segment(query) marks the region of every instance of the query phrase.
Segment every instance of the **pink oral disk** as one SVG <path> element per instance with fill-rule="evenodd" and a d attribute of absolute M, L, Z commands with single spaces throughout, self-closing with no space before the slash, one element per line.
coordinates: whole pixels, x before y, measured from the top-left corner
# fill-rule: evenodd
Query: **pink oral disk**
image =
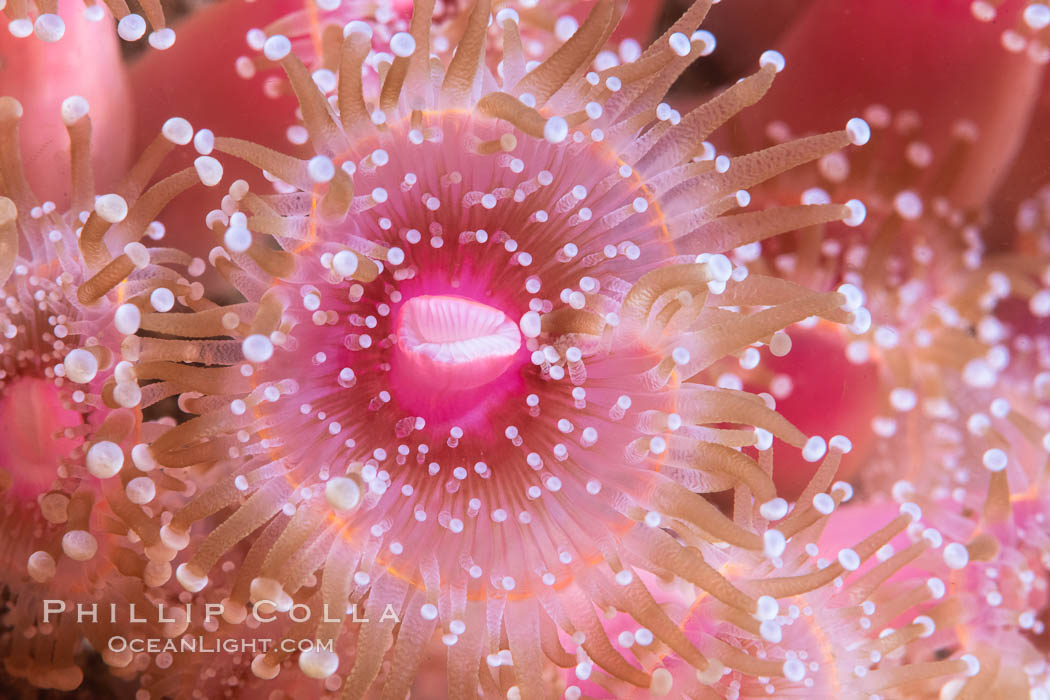
<path fill-rule="evenodd" d="M 18 497 L 32 500 L 48 490 L 56 475 L 56 469 L 82 442 L 81 438 L 68 438 L 59 436 L 63 430 L 81 425 L 83 421 L 80 414 L 63 406 L 59 391 L 52 382 L 36 377 L 17 378 L 6 386 L 0 399 L 0 468 L 12 471 L 14 478 L 14 492 Z"/>
<path fill-rule="evenodd" d="M 521 336 L 517 325 L 498 309 L 472 300 L 453 296 L 420 296 L 409 299 L 402 308 L 397 329 L 398 346 L 405 370 L 422 386 L 432 391 L 464 390 L 488 384 L 507 370 L 521 346 Z"/>

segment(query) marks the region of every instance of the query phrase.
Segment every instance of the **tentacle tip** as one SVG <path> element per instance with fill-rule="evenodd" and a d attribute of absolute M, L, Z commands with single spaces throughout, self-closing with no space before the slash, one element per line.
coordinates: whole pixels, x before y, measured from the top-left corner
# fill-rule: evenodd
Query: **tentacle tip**
<path fill-rule="evenodd" d="M 846 131 L 853 145 L 862 146 L 869 142 L 871 135 L 871 130 L 869 125 L 864 119 L 855 117 L 849 120 L 846 125 Z"/>
<path fill-rule="evenodd" d="M 398 32 L 391 37 L 390 42 L 390 48 L 394 55 L 403 58 L 407 58 L 411 56 L 415 53 L 417 47 L 415 38 L 410 33 L 404 32 Z"/>
<path fill-rule="evenodd" d="M 274 347 L 271 341 L 267 336 L 260 334 L 254 334 L 246 337 L 242 344 L 242 349 L 245 359 L 253 363 L 263 363 L 270 359 L 273 355 Z"/>
<path fill-rule="evenodd" d="M 363 21 L 355 20 L 347 23 L 343 28 L 343 34 L 344 38 L 348 38 L 352 34 L 358 34 L 371 39 L 373 35 L 373 31 L 370 25 Z"/>
<path fill-rule="evenodd" d="M 779 604 L 776 599 L 768 595 L 763 595 L 756 601 L 756 611 L 754 615 L 756 619 L 762 621 L 775 620 L 779 613 Z"/>
<path fill-rule="evenodd" d="M 85 530 L 72 530 L 65 533 L 62 538 L 61 543 L 63 553 L 72 560 L 81 562 L 89 560 L 94 557 L 98 549 L 98 544 L 96 538 L 89 532 Z"/>
<path fill-rule="evenodd" d="M 970 5 L 971 12 L 978 21 L 985 22 L 990 22 L 994 20 L 997 15 L 996 7 L 986 0 L 974 0 Z"/>
<path fill-rule="evenodd" d="M 132 13 L 120 19 L 117 26 L 118 35 L 124 40 L 130 42 L 136 41 L 142 38 L 145 34 L 147 27 L 145 19 L 140 15 Z"/>
<path fill-rule="evenodd" d="M 806 668 L 804 663 L 798 659 L 788 659 L 783 665 L 783 673 L 785 678 L 792 682 L 798 683 L 804 680 L 806 673 Z"/>
<path fill-rule="evenodd" d="M 759 63 L 761 68 L 771 67 L 775 73 L 779 73 L 785 68 L 786 64 L 785 58 L 780 52 L 773 50 L 767 50 L 760 56 Z"/>
<path fill-rule="evenodd" d="M 184 550 L 189 544 L 189 535 L 188 531 L 179 531 L 169 525 L 161 526 L 160 533 L 160 538 L 164 544 L 174 550 L 179 551 Z M 184 565 L 179 567 L 181 570 Z"/>
<path fill-rule="evenodd" d="M 61 105 L 61 117 L 66 126 L 71 126 L 89 114 L 89 102 L 83 97 L 74 95 L 64 99 Z"/>
<path fill-rule="evenodd" d="M 673 687 L 673 677 L 670 671 L 665 668 L 658 668 L 653 671 L 651 675 L 649 690 L 652 695 L 656 697 L 664 697 L 670 694 Z"/>
<path fill-rule="evenodd" d="M 264 56 L 271 61 L 279 61 L 285 58 L 291 51 L 291 42 L 286 36 L 278 34 L 268 38 L 265 43 L 263 49 Z"/>
<path fill-rule="evenodd" d="M 700 56 L 707 56 L 714 52 L 717 45 L 716 37 L 710 32 L 706 30 L 697 30 L 692 35 L 690 39 L 692 43 L 702 42 L 703 46 L 700 52 Z"/>
<path fill-rule="evenodd" d="M 2 96 L 0 99 L 0 119 L 6 120 L 15 119 L 20 119 L 23 114 L 23 108 L 21 104 L 16 98 L 8 96 Z"/>
<path fill-rule="evenodd" d="M 35 35 L 43 41 L 51 43 L 59 41 L 64 35 L 66 27 L 64 22 L 57 14 L 49 13 L 44 13 L 38 16 L 34 24 Z"/>
<path fill-rule="evenodd" d="M 37 551 L 32 553 L 28 559 L 27 566 L 27 572 L 32 579 L 39 583 L 44 583 L 50 580 L 55 576 L 57 569 L 57 565 L 51 554 L 45 551 Z"/>
<path fill-rule="evenodd" d="M 813 436 L 808 439 L 802 451 L 803 458 L 808 462 L 816 462 L 823 458 L 827 451 L 827 444 L 823 437 L 817 436 Z"/>
<path fill-rule="evenodd" d="M 759 510 L 762 517 L 769 521 L 774 521 L 779 520 L 786 516 L 788 512 L 788 503 L 784 498 L 777 497 L 761 505 Z"/>
<path fill-rule="evenodd" d="M 317 649 L 311 649 L 301 653 L 298 660 L 299 667 L 307 677 L 315 679 L 324 679 L 333 675 L 338 668 L 339 662 L 338 655 L 332 651 Z"/>
<path fill-rule="evenodd" d="M 496 14 L 496 23 L 501 26 L 508 21 L 510 21 L 516 24 L 520 23 L 520 17 L 517 11 L 512 8 L 507 8 L 505 7 L 498 10 Z"/>
<path fill-rule="evenodd" d="M 193 137 L 193 130 L 191 125 L 186 119 L 179 117 L 172 117 L 166 121 L 162 127 L 162 133 L 165 138 L 174 144 L 182 146 L 189 144 Z"/>
<path fill-rule="evenodd" d="M 848 226 L 853 227 L 857 227 L 863 224 L 866 218 L 867 212 L 866 206 L 859 200 L 855 199 L 851 199 L 844 204 L 845 211 L 842 220 Z"/>
<path fill-rule="evenodd" d="M 784 552 L 786 548 L 786 537 L 779 530 L 773 529 L 769 529 L 763 535 L 763 550 L 765 555 L 769 558 L 775 558 L 781 556 Z"/>
<path fill-rule="evenodd" d="M 708 659 L 708 664 L 706 669 L 696 671 L 696 677 L 699 682 L 705 685 L 713 685 L 721 680 L 726 671 L 725 666 L 719 661 L 715 659 Z"/>
<path fill-rule="evenodd" d="M 252 673 L 257 677 L 264 680 L 272 680 L 278 676 L 280 669 L 280 665 L 271 663 L 267 658 L 265 654 L 259 654 L 253 660 L 251 664 Z"/>
<path fill-rule="evenodd" d="M 210 187 L 218 185 L 223 176 L 223 169 L 221 163 L 211 156 L 204 155 L 195 159 L 194 164 L 195 169 L 201 181 L 205 186 Z"/>
<path fill-rule="evenodd" d="M 846 436 L 840 435 L 833 436 L 829 442 L 829 447 L 833 450 L 841 454 L 847 454 L 851 452 L 852 448 L 852 442 Z"/>
<path fill-rule="evenodd" d="M 544 127 L 544 137 L 549 143 L 556 144 L 565 141 L 569 133 L 569 128 L 565 119 L 561 117 L 556 116 L 548 119 Z"/>
<path fill-rule="evenodd" d="M 170 28 L 165 27 L 150 33 L 148 39 L 148 43 L 154 48 L 161 51 L 169 49 L 175 44 L 176 38 L 176 33 Z"/>
<path fill-rule="evenodd" d="M 31 35 L 34 29 L 32 21 L 26 18 L 14 19 L 9 23 L 8 28 L 11 35 L 17 38 L 25 38 Z"/>
<path fill-rule="evenodd" d="M 192 593 L 197 593 L 204 589 L 208 582 L 208 577 L 195 571 L 191 564 L 187 563 L 183 563 L 178 566 L 176 570 L 176 578 L 180 585 L 186 590 Z"/>

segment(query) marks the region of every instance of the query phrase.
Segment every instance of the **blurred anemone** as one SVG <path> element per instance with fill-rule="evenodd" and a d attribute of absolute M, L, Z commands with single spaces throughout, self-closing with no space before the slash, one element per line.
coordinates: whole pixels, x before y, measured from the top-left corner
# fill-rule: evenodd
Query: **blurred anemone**
<path fill-rule="evenodd" d="M 1018 359 L 1036 355 L 1035 340 L 1009 328 L 1006 322 L 1014 304 L 1050 314 L 1044 277 L 1046 256 L 1022 257 L 991 249 L 986 239 L 997 236 L 983 206 L 969 206 L 961 198 L 959 184 L 974 150 L 981 147 L 981 136 L 972 122 L 958 120 L 951 130 L 953 140 L 936 149 L 927 135 L 932 129 L 911 109 L 895 113 L 882 106 L 873 106 L 864 111 L 872 141 L 861 154 L 830 153 L 812 166 L 784 174 L 755 190 L 758 201 L 819 203 L 846 196 L 864 200 L 868 212 L 864 224 L 854 229 L 833 223 L 798 231 L 762 244 L 760 250 L 737 251 L 736 258 L 761 256 L 751 267 L 822 288 L 847 292 L 864 310 L 861 319 L 842 332 L 833 328 L 827 335 L 851 364 L 835 369 L 840 385 L 851 393 L 847 412 L 871 423 L 853 432 L 837 425 L 835 429 L 849 435 L 864 434 L 875 439 L 859 440 L 853 465 L 865 464 L 861 487 L 884 488 L 900 477 L 924 478 L 928 487 L 947 472 L 933 467 L 947 443 L 982 453 L 992 445 L 966 443 L 966 422 L 977 406 L 987 408 L 1024 377 L 1033 376 L 1042 360 Z M 787 416 L 806 428 L 805 415 L 816 410 L 811 401 L 792 406 L 781 401 Z M 783 373 L 797 384 L 805 374 L 806 362 L 796 363 L 790 354 L 785 357 Z M 794 135 L 784 122 L 772 122 L 766 132 L 773 141 L 790 141 Z M 1039 229 L 1039 206 L 1033 202 L 1021 217 L 1029 231 Z M 1031 464 L 1026 478 L 1017 485 L 1022 491 L 1038 474 Z M 787 334 L 811 335 L 810 329 L 788 329 Z"/>
<path fill-rule="evenodd" d="M 944 557 L 940 567 L 925 567 L 946 581 L 966 611 L 952 624 L 953 644 L 971 650 L 983 670 L 971 680 L 948 683 L 942 697 L 1014 697 L 1020 688 L 1038 694 L 1046 687 L 1046 668 L 1031 637 L 1041 637 L 1047 585 L 1045 541 L 1037 535 L 1024 539 L 1018 533 L 1039 531 L 1038 505 L 1046 488 L 1050 419 L 1046 409 L 1047 346 L 1043 318 L 1049 313 L 1045 253 L 1039 252 L 1039 205 L 1033 202 L 1021 216 L 1033 255 L 1024 256 L 986 250 L 987 219 L 981 207 L 967 207 L 958 197 L 958 176 L 980 137 L 972 123 L 960 122 L 954 128 L 955 141 L 938 152 L 926 139 L 917 113 L 873 107 L 864 112 L 873 133 L 862 156 L 828 155 L 807 176 L 803 169 L 780 177 L 755 198 L 770 196 L 774 200 L 828 201 L 832 197 L 863 197 L 868 209 L 865 223 L 856 230 L 830 224 L 763 243 L 762 256 L 770 271 L 855 297 L 866 311 L 864 323 L 849 326 L 838 348 L 852 364 L 876 367 L 878 382 L 869 386 L 878 408 L 866 433 L 876 438 L 859 459 L 858 483 L 869 497 L 891 488 L 897 500 L 918 502 L 931 526 L 923 534 Z M 784 124 L 772 124 L 767 132 L 773 139 L 789 139 L 792 135 Z M 784 369 L 790 378 L 802 377 L 805 363 Z M 981 559 L 981 564 L 956 574 L 968 561 Z"/>
<path fill-rule="evenodd" d="M 763 142 L 768 124 L 781 120 L 795 133 L 819 132 L 839 123 L 841 118 L 864 112 L 873 102 L 884 106 L 894 117 L 912 111 L 922 120 L 924 141 L 938 158 L 943 158 L 960 138 L 958 123 L 971 122 L 977 139 L 954 166 L 952 189 L 947 193 L 955 205 L 966 210 L 984 210 L 1020 155 L 1025 132 L 1031 122 L 1045 72 L 1045 64 L 1003 49 L 1000 39 L 1002 23 L 1012 21 L 1021 2 L 1010 0 L 1004 6 L 999 23 L 990 25 L 974 22 L 965 2 L 932 2 L 919 5 L 899 0 L 876 4 L 852 0 L 816 0 L 779 40 L 775 47 L 791 59 L 791 65 L 764 101 L 738 119 L 733 136 L 752 147 Z"/>
<path fill-rule="evenodd" d="M 947 680 L 973 677 L 980 671 L 980 661 L 966 650 L 937 644 L 960 617 L 960 602 L 952 597 L 943 579 L 924 570 L 921 562 L 938 556 L 920 536 L 922 526 L 914 504 L 904 505 L 897 514 L 860 505 L 858 514 L 837 507 L 845 500 L 840 489 L 800 499 L 792 515 L 806 523 L 783 556 L 790 564 L 762 576 L 762 567 L 740 568 L 752 582 L 736 584 L 765 594 L 767 611 L 749 627 L 712 624 L 712 603 L 701 599 L 685 629 L 712 636 L 711 645 L 721 650 L 724 670 L 720 679 L 716 674 L 696 679 L 724 697 L 751 698 L 796 694 L 816 698 L 909 698 L 933 696 Z M 760 665 L 749 665 L 744 651 L 761 658 Z M 794 528 L 777 524 L 789 532 Z"/>
<path fill-rule="evenodd" d="M 777 522 L 777 527 L 792 536 L 782 556 L 764 560 L 731 546 L 701 546 L 706 560 L 759 602 L 754 615 L 741 615 L 715 597 L 680 580 L 653 585 L 654 597 L 709 661 L 708 669 L 698 670 L 684 663 L 649 629 L 619 615 L 608 622 L 617 644 L 639 667 L 662 666 L 679 697 L 744 699 L 768 697 L 855 698 L 901 698 L 936 697 L 941 688 L 981 677 L 982 660 L 959 647 L 955 629 L 965 618 L 964 599 L 955 595 L 938 547 L 917 506 L 848 505 L 853 491 L 843 481 L 827 487 L 828 470 L 822 470 L 786 517 Z M 564 697 L 646 698 L 598 668 L 584 654 L 574 670 Z"/>
<path fill-rule="evenodd" d="M 64 100 L 61 115 L 69 133 L 72 180 L 71 207 L 62 211 L 51 200 L 38 201 L 22 170 L 18 130 L 23 108 L 15 99 L 0 97 L 0 165 L 4 196 L 0 198 L 0 278 L 2 286 L 0 373 L 0 445 L 4 566 L 17 573 L 4 579 L 9 593 L 2 645 L 6 672 L 38 686 L 71 690 L 83 677 L 76 661 L 82 637 L 101 650 L 114 625 L 78 626 L 72 611 L 46 623 L 41 618 L 43 598 L 60 599 L 69 604 L 144 602 L 144 585 L 158 585 L 170 575 L 170 568 L 148 505 L 168 482 L 162 473 L 147 474 L 156 465 L 143 461 L 136 444 L 153 441 L 169 427 L 166 421 L 144 421 L 140 410 L 164 395 L 127 379 L 135 352 L 134 334 L 142 308 L 175 306 L 176 300 L 199 298 L 202 290 L 173 268 L 185 268 L 190 276 L 203 272 L 205 262 L 174 250 L 143 245 L 139 240 L 157 232 L 154 217 L 176 194 L 200 181 L 216 185 L 222 169 L 212 157 L 199 160 L 197 167 L 147 188 L 156 164 L 179 142 L 189 126 L 175 119 L 113 192 L 95 196 L 89 106 L 81 96 Z M 131 656 L 103 655 L 112 666 L 126 666 Z M 152 552 L 158 561 L 146 563 L 142 551 Z"/>
<path fill-rule="evenodd" d="M 981 672 L 970 680 L 957 680 L 947 685 L 943 692 L 948 698 L 984 696 L 1003 699 L 1020 696 L 1039 697 L 1050 688 L 1050 670 L 1045 661 L 1045 624 L 1050 576 L 1050 543 L 1045 536 L 1046 487 L 1013 498 L 1006 511 L 993 493 L 983 500 L 958 487 L 949 497 L 936 500 L 917 493 L 911 482 L 899 482 L 893 486 L 893 495 L 898 501 L 913 497 L 921 504 L 928 525 L 921 536 L 940 557 L 927 560 L 925 568 L 946 581 L 952 594 L 961 602 L 962 613 L 938 645 L 969 649 L 981 662 Z"/>

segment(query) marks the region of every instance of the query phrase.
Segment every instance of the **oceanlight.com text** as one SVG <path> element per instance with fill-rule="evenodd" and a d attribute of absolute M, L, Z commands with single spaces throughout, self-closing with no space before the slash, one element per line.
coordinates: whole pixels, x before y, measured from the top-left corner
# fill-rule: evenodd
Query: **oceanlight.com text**
<path fill-rule="evenodd" d="M 243 653 L 262 654 L 276 648 L 285 653 L 316 651 L 334 651 L 334 640 L 286 639 L 275 640 L 268 638 L 249 639 L 239 638 L 215 638 L 184 636 L 176 639 L 166 638 L 129 638 L 121 636 L 114 636 L 109 639 L 107 645 L 111 652 L 120 653 L 129 650 L 134 653 L 144 653 L 156 654 L 165 653 L 223 653 L 230 654 Z"/>

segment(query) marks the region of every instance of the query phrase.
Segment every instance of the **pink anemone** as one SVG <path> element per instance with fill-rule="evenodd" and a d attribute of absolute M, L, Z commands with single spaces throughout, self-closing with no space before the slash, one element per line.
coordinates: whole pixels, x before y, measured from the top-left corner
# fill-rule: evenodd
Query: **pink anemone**
<path fill-rule="evenodd" d="M 518 41 L 520 15 L 507 7 L 495 13 L 495 26 L 504 33 L 502 70 L 492 74 L 484 57 L 491 5 L 475 3 L 454 57 L 435 70 L 429 48 L 433 2 L 419 0 L 408 31 L 390 37 L 391 55 L 376 56 L 368 23 L 347 23 L 330 100 L 280 33 L 265 39 L 263 54 L 282 65 L 298 98 L 312 153 L 302 159 L 221 134 L 208 145 L 249 162 L 272 179 L 276 195 L 237 180 L 207 222 L 221 244 L 209 259 L 244 300 L 191 313 L 144 316 L 143 329 L 198 341 L 141 340 L 141 360 L 154 376 L 183 386 L 180 407 L 192 417 L 150 445 L 151 457 L 171 470 L 206 464 L 224 477 L 181 508 L 161 513 L 163 542 L 185 552 L 175 578 L 200 600 L 223 601 L 233 622 L 263 598 L 342 613 L 347 600 L 362 604 L 373 620 L 391 606 L 401 621 L 350 627 L 349 668 L 332 652 L 297 656 L 300 671 L 313 679 L 334 677 L 348 698 L 364 696 L 392 653 L 383 691 L 397 697 L 407 688 L 435 630 L 448 649 L 450 693 L 540 696 L 545 654 L 561 665 L 572 653 L 548 641 L 560 629 L 600 665 L 631 685 L 667 693 L 666 674 L 633 669 L 607 646 L 594 610 L 602 602 L 646 621 L 699 669 L 708 665 L 653 606 L 633 570 L 666 569 L 721 591 L 726 582 L 658 526 L 670 527 L 689 541 L 724 540 L 762 556 L 777 556 L 785 540 L 763 517 L 737 524 L 694 492 L 736 489 L 742 510 L 787 508 L 769 478 L 769 444 L 774 435 L 832 470 L 849 441 L 804 435 L 751 394 L 688 381 L 715 363 L 810 315 L 849 324 L 857 311 L 848 299 L 751 274 L 723 253 L 801 225 L 862 217 L 858 201 L 747 212 L 741 189 L 858 141 L 859 122 L 820 137 L 737 158 L 730 172 L 702 141 L 728 118 L 762 96 L 784 63 L 779 53 L 764 54 L 758 72 L 686 116 L 661 101 L 668 84 L 712 45 L 698 25 L 710 4 L 701 0 L 634 61 L 593 69 L 618 20 L 615 2 L 599 1 L 574 35 L 538 65 L 529 65 Z M 272 679 L 297 655 L 271 651 L 252 661 L 255 674 Z M 242 541 L 247 552 L 233 582 L 212 572 Z M 298 633 L 333 640 L 345 626 L 326 622 Z M 517 660 L 510 674 L 481 661 L 506 650 Z M 361 67 L 378 61 L 381 84 L 362 80 Z M 755 602 L 733 593 L 732 603 L 750 616 Z M 199 524 L 215 515 L 222 523 L 205 535 Z M 733 448 L 759 446 L 758 461 Z"/>
<path fill-rule="evenodd" d="M 42 688 L 73 689 L 81 682 L 82 639 L 101 651 L 115 626 L 105 621 L 95 626 L 77 625 L 74 604 L 145 602 L 145 589 L 170 576 L 170 552 L 162 546 L 148 506 L 169 483 L 135 445 L 155 439 L 169 427 L 169 421 L 144 421 L 141 409 L 165 397 L 161 387 L 140 389 L 133 378 L 134 338 L 143 309 L 198 298 L 202 290 L 182 276 L 179 267 L 191 277 L 204 271 L 204 262 L 176 250 L 144 246 L 157 211 L 182 190 L 202 181 L 216 185 L 222 173 L 218 162 L 208 157 L 172 178 L 148 187 L 155 164 L 183 138 L 189 125 L 173 119 L 131 173 L 115 184 L 115 191 L 95 196 L 90 105 L 77 95 L 63 100 L 60 113 L 68 134 L 71 171 L 68 208 L 37 198 L 25 177 L 19 135 L 23 106 L 11 97 L 0 98 L 0 167 L 4 185 L 0 205 L 0 278 L 2 289 L 0 372 L 0 431 L 4 435 L 2 475 L 3 564 L 8 571 L 3 655 L 5 672 Z M 44 598 L 63 600 L 69 611 L 48 621 L 42 618 Z M 104 660 L 116 669 L 128 665 L 131 656 L 103 653 Z"/>

